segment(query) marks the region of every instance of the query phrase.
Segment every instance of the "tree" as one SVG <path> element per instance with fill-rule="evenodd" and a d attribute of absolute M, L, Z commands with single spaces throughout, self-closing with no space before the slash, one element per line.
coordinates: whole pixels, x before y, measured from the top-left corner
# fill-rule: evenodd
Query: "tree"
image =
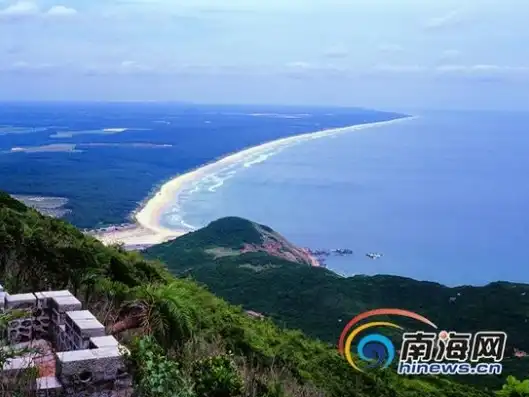
<path fill-rule="evenodd" d="M 529 397 L 529 380 L 520 381 L 513 376 L 508 376 L 506 382 L 503 386 L 501 390 L 497 391 L 496 394 L 499 397 Z"/>
<path fill-rule="evenodd" d="M 190 337 L 198 322 L 197 309 L 187 304 L 185 299 L 180 299 L 182 292 L 178 287 L 177 282 L 166 285 L 154 285 L 150 284 L 130 289 L 130 298 L 125 301 L 120 310 L 119 321 L 114 324 L 110 330 L 112 334 L 117 334 L 127 330 L 141 328 L 145 334 L 154 336 L 161 344 L 167 347 L 182 343 Z"/>

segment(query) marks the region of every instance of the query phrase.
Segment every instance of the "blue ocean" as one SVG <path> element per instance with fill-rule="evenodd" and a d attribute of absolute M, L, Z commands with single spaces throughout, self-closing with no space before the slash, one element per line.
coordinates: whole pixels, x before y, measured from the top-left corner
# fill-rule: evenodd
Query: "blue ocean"
<path fill-rule="evenodd" d="M 261 106 L 219 106 L 149 102 L 107 103 L 57 102 L 25 103 L 0 103 L 0 188 L 13 194 L 67 197 L 70 212 L 66 218 L 80 228 L 90 228 L 124 222 L 145 198 L 162 182 L 231 153 L 277 139 L 317 130 L 398 118 L 403 115 L 362 109 Z"/>
<path fill-rule="evenodd" d="M 390 125 L 357 131 L 302 143 L 285 149 L 261 162 L 244 167 L 218 187 L 219 181 L 211 181 L 181 205 L 182 216 L 187 224 L 199 227 L 220 216 L 237 215 L 270 225 L 297 244 L 315 249 L 349 248 L 355 252 L 353 256 L 328 258 L 328 267 L 341 274 L 393 274 L 452 285 L 470 284 L 479 285 L 498 280 L 529 282 L 529 258 L 524 248 L 529 241 L 529 188 L 525 180 L 529 174 L 529 136 L 527 129 L 529 114 L 497 113 L 422 112 L 419 118 Z M 374 260 L 364 256 L 370 252 L 382 253 L 383 257 Z"/>
<path fill-rule="evenodd" d="M 200 227 L 219 217 L 236 215 L 269 225 L 299 245 L 315 249 L 349 248 L 355 255 L 329 258 L 328 267 L 342 274 L 395 274 L 452 285 L 481 284 L 497 280 L 529 282 L 529 270 L 524 248 L 529 239 L 529 189 L 524 181 L 529 172 L 529 136 L 526 131 L 529 120 L 528 113 L 460 112 L 412 112 L 417 118 L 300 142 L 249 158 L 219 173 L 195 182 L 164 217 L 163 224 L 177 229 Z M 68 199 L 68 220 L 81 227 L 93 227 L 126 221 L 129 214 L 162 182 L 233 152 L 269 141 L 308 132 L 394 119 L 401 115 L 362 109 L 204 106 L 184 104 L 135 103 L 95 104 L 26 104 L 0 105 L 0 188 L 11 193 L 63 197 Z M 367 252 L 377 252 L 384 255 L 375 261 L 366 257 Z"/>

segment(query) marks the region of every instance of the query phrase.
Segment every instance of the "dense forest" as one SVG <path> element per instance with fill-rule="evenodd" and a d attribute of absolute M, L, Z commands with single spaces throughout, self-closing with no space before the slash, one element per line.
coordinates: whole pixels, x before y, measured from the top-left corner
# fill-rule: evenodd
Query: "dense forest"
<path fill-rule="evenodd" d="M 311 337 L 335 344 L 343 328 L 343 324 L 361 312 L 382 307 L 394 307 L 414 311 L 427 317 L 443 328 L 460 332 L 475 332 L 481 330 L 500 330 L 508 333 L 508 344 L 506 353 L 504 377 L 461 377 L 462 381 L 495 387 L 502 383 L 507 373 L 524 377 L 529 369 L 529 358 L 513 356 L 514 349 L 529 351 L 529 341 L 525 332 L 529 317 L 529 285 L 503 282 L 492 283 L 483 287 L 463 286 L 450 288 L 437 283 L 420 281 L 402 277 L 386 275 L 343 277 L 323 268 L 316 268 L 275 257 L 263 252 L 241 253 L 240 248 L 245 244 L 262 244 L 262 238 L 256 230 L 260 228 L 271 229 L 240 218 L 230 217 L 217 220 L 206 227 L 172 241 L 149 248 L 143 254 L 149 258 L 162 260 L 173 274 L 183 277 L 190 277 L 208 287 L 212 292 L 234 304 L 262 313 L 279 325 L 299 329 Z M 223 254 L 215 248 L 231 249 Z"/>

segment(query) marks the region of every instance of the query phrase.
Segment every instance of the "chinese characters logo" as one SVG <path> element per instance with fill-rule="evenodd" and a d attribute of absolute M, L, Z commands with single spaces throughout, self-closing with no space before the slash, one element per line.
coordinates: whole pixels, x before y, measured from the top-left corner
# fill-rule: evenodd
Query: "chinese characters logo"
<path fill-rule="evenodd" d="M 344 329 L 340 337 L 339 346 L 340 353 L 346 358 L 350 365 L 358 371 L 363 372 L 367 369 L 380 368 L 387 368 L 394 360 L 397 352 L 399 355 L 397 369 L 399 374 L 414 375 L 439 374 L 456 375 L 480 375 L 501 374 L 503 357 L 506 346 L 507 336 L 505 332 L 481 331 L 473 334 L 450 331 L 437 331 L 437 326 L 426 318 L 416 313 L 400 309 L 378 309 L 360 314 L 351 320 Z M 356 338 L 371 328 L 389 327 L 394 329 L 403 330 L 401 326 L 389 322 L 381 321 L 371 322 L 359 325 L 361 321 L 373 316 L 394 315 L 411 318 L 427 325 L 436 330 L 431 332 L 418 331 L 414 332 L 403 332 L 400 352 L 396 351 L 392 341 L 386 336 L 376 333 L 369 333 L 360 338 Z M 356 347 L 356 360 L 351 352 L 353 343 Z"/>

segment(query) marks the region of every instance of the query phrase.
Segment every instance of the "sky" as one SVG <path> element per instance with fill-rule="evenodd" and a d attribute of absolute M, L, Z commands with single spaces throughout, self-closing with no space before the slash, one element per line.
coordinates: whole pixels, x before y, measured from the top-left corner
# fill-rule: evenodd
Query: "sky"
<path fill-rule="evenodd" d="M 394 110 L 422 108 L 443 109 L 500 109 L 529 110 L 529 24 L 529 2 L 523 0 L 180 0 L 0 0 L 0 100 L 171 100 L 213 103 L 256 103 L 358 106 Z"/>

